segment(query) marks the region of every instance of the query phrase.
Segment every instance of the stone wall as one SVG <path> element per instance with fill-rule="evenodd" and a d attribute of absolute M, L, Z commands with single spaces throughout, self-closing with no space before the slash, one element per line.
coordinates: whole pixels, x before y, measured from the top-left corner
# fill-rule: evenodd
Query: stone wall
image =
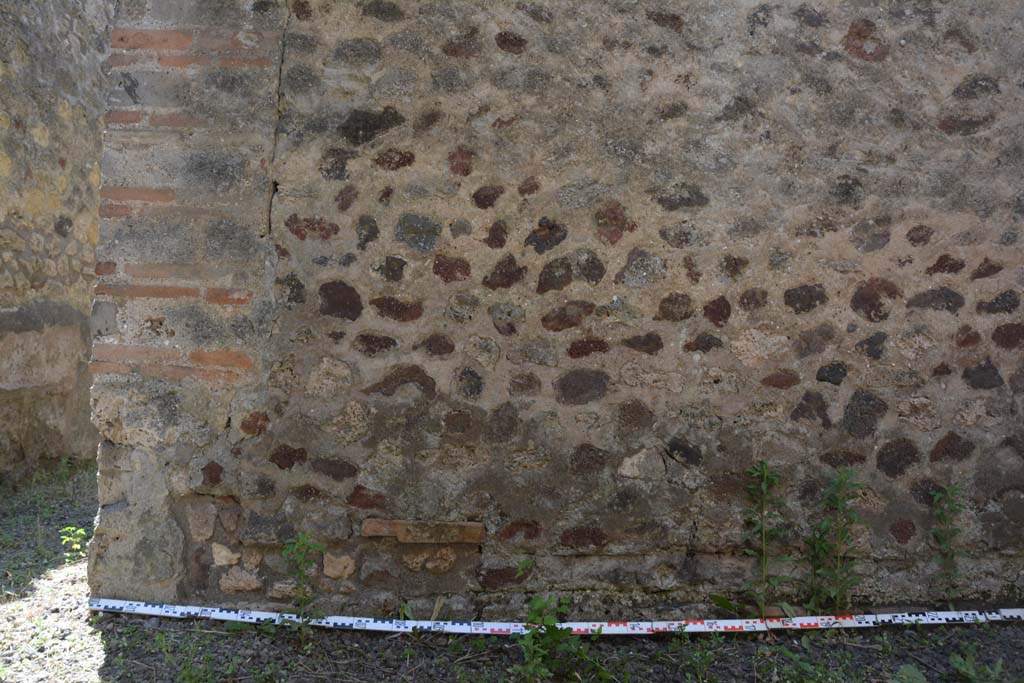
<path fill-rule="evenodd" d="M 106 84 L 101 71 L 113 9 L 113 0 L 0 0 L 0 243 L 0 480 L 25 476 L 43 459 L 94 457 L 97 439 L 89 418 L 89 313 L 98 227 L 100 134 Z"/>
<path fill-rule="evenodd" d="M 740 587 L 753 569 L 742 542 L 745 469 L 762 457 L 782 471 L 790 555 L 816 518 L 823 484 L 839 466 L 851 466 L 863 483 L 858 602 L 897 603 L 938 599 L 929 494 L 940 483 L 964 486 L 965 598 L 992 602 L 1020 595 L 1024 513 L 1024 328 L 1019 301 L 1024 278 L 1023 16 L 1002 2 L 780 3 L 537 2 L 207 1 L 137 0 L 125 3 L 115 31 L 96 298 L 112 321 L 94 352 L 94 417 L 101 430 L 101 510 L 90 564 L 93 593 L 106 598 L 187 599 L 192 603 L 284 605 L 291 596 L 281 546 L 304 531 L 326 547 L 314 581 L 324 610 L 382 614 L 407 601 L 422 615 L 445 593 L 449 616 L 522 614 L 524 592 L 573 591 L 578 615 L 664 615 Z"/>

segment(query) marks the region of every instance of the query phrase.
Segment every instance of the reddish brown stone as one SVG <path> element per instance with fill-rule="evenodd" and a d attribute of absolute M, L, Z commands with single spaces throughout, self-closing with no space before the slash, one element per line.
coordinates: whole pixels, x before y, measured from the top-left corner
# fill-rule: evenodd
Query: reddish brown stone
<path fill-rule="evenodd" d="M 552 260 L 543 267 L 538 278 L 537 293 L 540 294 L 555 290 L 560 290 L 569 285 L 573 279 L 572 263 L 568 257 L 561 257 Z"/>
<path fill-rule="evenodd" d="M 887 57 L 889 50 L 888 46 L 881 42 L 877 35 L 877 28 L 874 22 L 868 19 L 862 18 L 854 21 L 850 24 L 847 33 L 843 39 L 843 45 L 847 52 L 860 59 L 870 62 L 881 62 Z"/>
<path fill-rule="evenodd" d="M 727 323 L 731 315 L 732 309 L 731 305 L 726 297 L 721 296 L 706 304 L 703 308 L 704 317 L 717 327 L 721 328 Z"/>
<path fill-rule="evenodd" d="M 533 396 L 540 393 L 542 386 L 540 380 L 532 373 L 514 375 L 509 382 L 509 395 L 514 397 L 523 396 Z"/>
<path fill-rule="evenodd" d="M 810 311 L 822 304 L 827 303 L 828 299 L 824 286 L 820 284 L 812 284 L 810 285 L 803 285 L 785 290 L 784 295 L 784 301 L 785 305 L 791 308 L 795 313 L 800 314 Z"/>
<path fill-rule="evenodd" d="M 382 335 L 378 335 L 369 333 L 360 333 L 353 341 L 353 347 L 362 354 L 372 358 L 388 352 L 398 347 L 398 342 L 394 338 Z"/>
<path fill-rule="evenodd" d="M 363 308 L 361 297 L 355 289 L 343 281 L 338 280 L 325 283 L 319 287 L 319 295 L 320 301 L 319 310 L 320 314 L 354 321 L 360 317 Z"/>
<path fill-rule="evenodd" d="M 877 360 L 883 356 L 888 335 L 884 332 L 879 331 L 872 334 L 856 343 L 855 350 L 872 359 Z"/>
<path fill-rule="evenodd" d="M 678 14 L 658 11 L 648 11 L 646 14 L 648 20 L 661 27 L 672 31 L 676 33 L 682 33 L 685 24 L 682 16 Z"/>
<path fill-rule="evenodd" d="M 916 445 L 910 439 L 898 438 L 884 443 L 879 450 L 877 457 L 876 467 L 887 476 L 894 479 L 900 477 L 912 466 L 921 460 L 920 453 Z"/>
<path fill-rule="evenodd" d="M 509 288 L 523 279 L 527 272 L 527 267 L 517 265 L 515 257 L 510 254 L 506 254 L 495 266 L 491 273 L 484 278 L 482 284 L 489 289 L 494 290 L 504 288 Z"/>
<path fill-rule="evenodd" d="M 740 308 L 746 311 L 752 311 L 764 307 L 767 303 L 768 297 L 768 293 L 765 289 L 757 288 L 753 288 L 744 291 L 739 298 L 739 304 Z"/>
<path fill-rule="evenodd" d="M 953 257 L 947 253 L 939 256 L 935 263 L 926 269 L 926 275 L 932 275 L 937 273 L 954 274 L 960 272 L 964 268 L 966 264 L 964 260 Z"/>
<path fill-rule="evenodd" d="M 255 411 L 248 414 L 242 421 L 240 425 L 241 431 L 247 434 L 255 436 L 261 435 L 266 432 L 270 422 L 269 416 L 265 412 L 259 411 Z"/>
<path fill-rule="evenodd" d="M 983 361 L 973 366 L 964 369 L 962 373 L 962 377 L 966 384 L 973 389 L 986 390 L 990 390 L 1003 386 L 1004 381 L 997 367 L 992 363 L 991 358 L 987 357 Z"/>
<path fill-rule="evenodd" d="M 872 278 L 858 284 L 850 302 L 851 309 L 861 317 L 871 322 L 879 322 L 888 318 L 890 313 L 890 307 L 888 302 L 896 299 L 902 295 L 900 289 L 891 281 L 881 278 Z"/>
<path fill-rule="evenodd" d="M 828 413 L 828 405 L 823 395 L 819 392 L 811 391 L 806 391 L 789 416 L 792 421 L 807 420 L 813 422 L 818 422 L 823 428 L 828 429 L 832 428 L 832 423 Z"/>
<path fill-rule="evenodd" d="M 1000 348 L 1009 349 L 1015 349 L 1024 346 L 1024 323 L 1008 323 L 996 327 L 991 336 L 992 341 Z"/>
<path fill-rule="evenodd" d="M 962 325 L 957 331 L 954 337 L 955 343 L 958 348 L 967 348 L 975 346 L 981 341 L 981 335 L 973 328 L 969 325 Z"/>
<path fill-rule="evenodd" d="M 717 337 L 713 335 L 705 333 L 700 333 L 693 339 L 684 345 L 684 350 L 691 352 L 708 352 L 714 349 L 723 347 L 723 342 Z"/>
<path fill-rule="evenodd" d="M 909 229 L 906 236 L 911 245 L 918 247 L 926 245 L 929 243 L 934 233 L 934 229 L 925 225 L 917 225 Z"/>
<path fill-rule="evenodd" d="M 605 243 L 614 244 L 618 242 L 626 232 L 634 232 L 638 225 L 627 217 L 624 208 L 619 202 L 610 200 L 602 203 L 594 214 L 594 221 L 597 228 L 598 237 Z"/>
<path fill-rule="evenodd" d="M 978 132 L 990 124 L 996 119 L 993 113 L 985 116 L 963 116 L 949 115 L 941 117 L 937 124 L 938 129 L 948 135 L 970 136 Z"/>
<path fill-rule="evenodd" d="M 307 451 L 303 448 L 294 448 L 286 444 L 282 444 L 274 449 L 269 458 L 271 462 L 281 469 L 291 469 L 294 465 L 302 463 L 307 460 Z"/>
<path fill-rule="evenodd" d="M 470 265 L 468 261 L 460 257 L 452 257 L 442 254 L 435 255 L 433 266 L 433 273 L 447 283 L 469 279 L 470 275 Z"/>
<path fill-rule="evenodd" d="M 557 402 L 567 405 L 583 405 L 600 399 L 605 396 L 610 378 L 604 371 L 591 369 L 580 368 L 563 373 L 554 383 Z"/>
<path fill-rule="evenodd" d="M 541 322 L 545 329 L 555 332 L 579 326 L 585 317 L 590 315 L 594 312 L 595 304 L 587 301 L 571 301 L 550 311 L 542 317 Z"/>
<path fill-rule="evenodd" d="M 502 50 L 511 54 L 520 55 L 525 51 L 527 44 L 527 40 L 519 34 L 509 31 L 503 31 L 496 34 L 495 39 L 496 45 Z"/>
<path fill-rule="evenodd" d="M 991 261 L 986 256 L 970 275 L 970 281 L 987 278 L 995 275 L 1002 271 L 1004 268 L 1002 264 Z"/>
<path fill-rule="evenodd" d="M 540 187 L 538 180 L 535 176 L 530 176 L 522 181 L 518 186 L 517 190 L 520 196 L 527 196 L 532 195 L 539 191 Z"/>
<path fill-rule="evenodd" d="M 952 374 L 952 369 L 947 363 L 943 362 L 933 368 L 932 373 L 932 377 L 941 377 L 948 376 Z"/>
<path fill-rule="evenodd" d="M 956 291 L 946 287 L 940 287 L 921 292 L 911 297 L 906 304 L 907 308 L 918 308 L 949 312 L 955 314 L 965 303 L 964 297 Z"/>
<path fill-rule="evenodd" d="M 645 334 L 633 336 L 622 340 L 622 345 L 630 349 L 650 355 L 656 355 L 664 346 L 661 336 L 654 332 L 649 332 Z"/>
<path fill-rule="evenodd" d="M 546 217 L 542 217 L 538 223 L 538 227 L 533 230 L 527 237 L 524 242 L 524 246 L 532 246 L 537 254 L 542 254 L 552 249 L 566 239 L 568 232 L 565 226 L 557 222 Z"/>
<path fill-rule="evenodd" d="M 376 308 L 380 316 L 401 322 L 410 322 L 418 319 L 422 316 L 423 310 L 423 305 L 421 301 L 409 302 L 404 302 L 393 297 L 379 297 L 371 299 L 369 303 Z"/>
<path fill-rule="evenodd" d="M 338 233 L 340 229 L 338 225 L 327 221 L 321 217 L 300 218 L 297 214 L 292 214 L 287 219 L 285 223 L 286 228 L 297 238 L 304 241 L 309 236 L 317 237 L 322 240 L 326 240 Z"/>
<path fill-rule="evenodd" d="M 445 414 L 442 421 L 444 426 L 445 432 L 449 434 L 467 434 L 475 430 L 476 426 L 475 418 L 473 413 L 467 410 L 455 409 Z"/>
<path fill-rule="evenodd" d="M 820 459 L 823 463 L 836 468 L 843 467 L 848 467 L 865 462 L 867 458 L 864 454 L 849 450 L 839 449 L 826 452 L 821 454 Z"/>
<path fill-rule="evenodd" d="M 588 356 L 594 353 L 607 353 L 610 349 L 608 343 L 602 339 L 593 337 L 589 337 L 576 340 L 570 345 L 567 352 L 570 358 L 580 358 Z"/>
<path fill-rule="evenodd" d="M 415 154 L 412 152 L 390 148 L 377 156 L 374 160 L 375 165 L 385 170 L 394 171 L 412 165 L 415 160 Z"/>
<path fill-rule="evenodd" d="M 222 482 L 224 469 L 220 464 L 210 460 L 201 470 L 203 477 L 202 482 L 203 486 L 216 486 Z"/>
<path fill-rule="evenodd" d="M 480 187 L 473 193 L 472 198 L 474 204 L 481 209 L 488 209 L 493 207 L 505 190 L 502 186 L 489 185 Z"/>
<path fill-rule="evenodd" d="M 410 384 L 417 386 L 422 393 L 428 396 L 434 396 L 436 389 L 436 382 L 418 365 L 396 365 L 391 368 L 382 380 L 362 390 L 365 395 L 380 394 L 387 396 L 392 396 L 403 386 Z"/>
<path fill-rule="evenodd" d="M 813 328 L 799 332 L 793 344 L 794 350 L 799 358 L 803 358 L 823 352 L 834 339 L 836 335 L 836 330 L 830 323 L 824 322 Z"/>
<path fill-rule="evenodd" d="M 956 462 L 962 461 L 968 458 L 975 449 L 975 444 L 964 438 L 955 432 L 949 430 L 935 445 L 930 452 L 929 459 L 933 462 L 937 462 L 949 460 Z"/>
<path fill-rule="evenodd" d="M 478 35 L 479 31 L 476 27 L 471 27 L 459 35 L 447 41 L 442 47 L 442 51 L 446 56 L 460 58 L 466 58 L 479 56 L 482 48 Z"/>
<path fill-rule="evenodd" d="M 661 321 L 679 322 L 691 318 L 694 312 L 692 299 L 688 295 L 677 292 L 673 292 L 660 299 L 658 313 L 654 316 L 654 320 Z"/>
<path fill-rule="evenodd" d="M 490 590 L 497 590 L 521 583 L 527 579 L 532 570 L 531 568 L 521 572 L 516 566 L 511 567 L 491 568 L 480 568 L 477 572 L 477 579 L 481 587 Z"/>
<path fill-rule="evenodd" d="M 342 212 L 347 211 L 355 202 L 358 197 L 359 193 L 358 189 L 353 185 L 349 184 L 341 188 L 334 199 L 337 209 Z"/>
<path fill-rule="evenodd" d="M 653 412 L 641 401 L 637 399 L 631 399 L 619 405 L 615 417 L 615 429 L 617 437 L 623 441 L 631 441 L 646 435 L 657 421 Z"/>
<path fill-rule="evenodd" d="M 473 150 L 462 146 L 459 146 L 448 155 L 448 162 L 450 172 L 456 175 L 469 176 L 473 169 L 473 164 L 476 154 Z"/>
<path fill-rule="evenodd" d="M 850 398 L 844 410 L 842 425 L 846 432 L 855 438 L 866 438 L 874 434 L 879 422 L 888 411 L 888 404 L 884 401 L 866 389 L 856 389 Z"/>
<path fill-rule="evenodd" d="M 361 485 L 356 485 L 348 497 L 346 501 L 350 506 L 362 509 L 368 509 L 387 510 L 387 498 L 383 493 L 371 490 Z M 364 530 L 364 536 L 366 535 Z"/>
<path fill-rule="evenodd" d="M 319 458 L 313 460 L 310 464 L 311 469 L 315 472 L 325 475 L 336 481 L 343 481 L 357 475 L 357 468 L 349 462 L 338 460 L 332 460 Z"/>
<path fill-rule="evenodd" d="M 564 531 L 560 538 L 560 543 L 564 546 L 577 550 L 590 550 L 602 548 L 608 544 L 608 538 L 604 531 L 595 527 L 575 527 Z"/>
<path fill-rule="evenodd" d="M 892 536 L 899 544 L 904 545 L 910 541 L 916 533 L 916 527 L 913 521 L 909 519 L 901 519 L 892 523 L 889 529 Z"/>
<path fill-rule="evenodd" d="M 404 276 L 404 269 L 408 262 L 403 258 L 396 256 L 387 256 L 381 264 L 375 268 L 382 276 L 386 280 L 390 282 L 398 282 L 402 280 Z"/>
<path fill-rule="evenodd" d="M 1015 290 L 1005 290 L 988 301 L 980 301 L 976 306 L 976 312 L 986 314 L 1001 314 L 1012 313 L 1018 309 L 1020 304 L 1020 298 Z"/>
<path fill-rule="evenodd" d="M 778 389 L 787 389 L 800 384 L 800 377 L 796 372 L 790 369 L 779 369 L 762 378 L 761 385 Z"/>
<path fill-rule="evenodd" d="M 816 374 L 816 380 L 820 382 L 827 382 L 839 387 L 848 374 L 848 369 L 845 363 L 839 361 L 835 361 L 819 367 Z"/>
<path fill-rule="evenodd" d="M 414 345 L 413 350 L 424 349 L 429 355 L 436 356 L 445 356 L 454 352 L 455 346 L 453 342 L 448 336 L 439 333 L 435 333 L 430 335 Z"/>
<path fill-rule="evenodd" d="M 493 249 L 499 249 L 504 247 L 507 241 L 508 229 L 506 222 L 499 219 L 492 223 L 488 231 L 487 237 L 483 240 L 484 244 Z"/>

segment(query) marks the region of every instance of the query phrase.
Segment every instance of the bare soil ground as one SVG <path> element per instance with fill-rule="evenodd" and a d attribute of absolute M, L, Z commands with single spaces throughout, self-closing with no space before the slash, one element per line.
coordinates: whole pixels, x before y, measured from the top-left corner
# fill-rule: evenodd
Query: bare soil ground
<path fill-rule="evenodd" d="M 84 559 L 64 555 L 59 529 L 70 525 L 91 532 L 95 503 L 95 470 L 62 468 L 16 490 L 0 490 L 0 683 L 52 682 L 139 681 L 200 683 L 210 681 L 336 681 L 344 683 L 418 682 L 484 682 L 532 680 L 510 670 L 524 662 L 519 645 L 510 639 L 434 635 L 394 636 L 287 628 L 260 628 L 212 622 L 89 614 Z M 1024 624 L 967 627 L 922 627 L 833 633 L 781 634 L 772 639 L 743 636 L 723 638 L 660 636 L 656 638 L 606 637 L 592 643 L 589 655 L 600 666 L 562 680 L 597 680 L 622 682 L 743 681 L 815 683 L 956 681 L 966 683 L 1024 682 Z"/>

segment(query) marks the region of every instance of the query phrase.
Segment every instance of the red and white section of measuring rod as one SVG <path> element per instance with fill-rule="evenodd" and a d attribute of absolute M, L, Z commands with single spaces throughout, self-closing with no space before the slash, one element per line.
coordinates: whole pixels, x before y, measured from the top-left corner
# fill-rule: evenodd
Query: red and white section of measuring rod
<path fill-rule="evenodd" d="M 670 621 L 566 622 L 559 625 L 579 634 L 621 635 L 647 635 L 678 632 L 698 633 L 715 632 L 759 632 L 773 630 L 810 630 L 876 627 L 894 625 L 950 625 L 1008 621 L 1024 621 L 1024 609 L 1001 609 L 989 611 L 952 611 L 905 613 L 813 616 L 762 619 L 699 619 Z M 433 621 L 379 619 L 345 616 L 331 616 L 308 620 L 310 625 L 328 628 L 396 633 L 427 632 L 478 635 L 508 635 L 525 633 L 527 624 L 515 622 Z M 88 607 L 92 611 L 177 618 L 188 618 L 238 622 L 278 624 L 300 621 L 299 615 L 277 612 L 242 610 L 106 599 L 91 599 Z"/>

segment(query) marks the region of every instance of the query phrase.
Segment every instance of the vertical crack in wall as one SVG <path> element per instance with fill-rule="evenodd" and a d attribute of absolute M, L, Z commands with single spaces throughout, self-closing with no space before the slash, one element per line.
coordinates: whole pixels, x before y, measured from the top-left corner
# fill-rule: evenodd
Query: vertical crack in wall
<path fill-rule="evenodd" d="M 277 152 L 279 129 L 282 117 L 283 87 L 283 67 L 285 59 L 286 45 L 288 32 L 292 18 L 292 11 L 286 2 L 287 13 L 280 39 L 281 43 L 277 68 L 277 76 L 275 92 L 274 115 L 272 134 L 272 147 L 267 171 L 270 179 L 266 212 L 266 220 L 264 236 L 270 236 L 272 231 L 272 217 L 273 203 L 278 190 L 278 185 L 275 175 L 275 165 Z"/>

